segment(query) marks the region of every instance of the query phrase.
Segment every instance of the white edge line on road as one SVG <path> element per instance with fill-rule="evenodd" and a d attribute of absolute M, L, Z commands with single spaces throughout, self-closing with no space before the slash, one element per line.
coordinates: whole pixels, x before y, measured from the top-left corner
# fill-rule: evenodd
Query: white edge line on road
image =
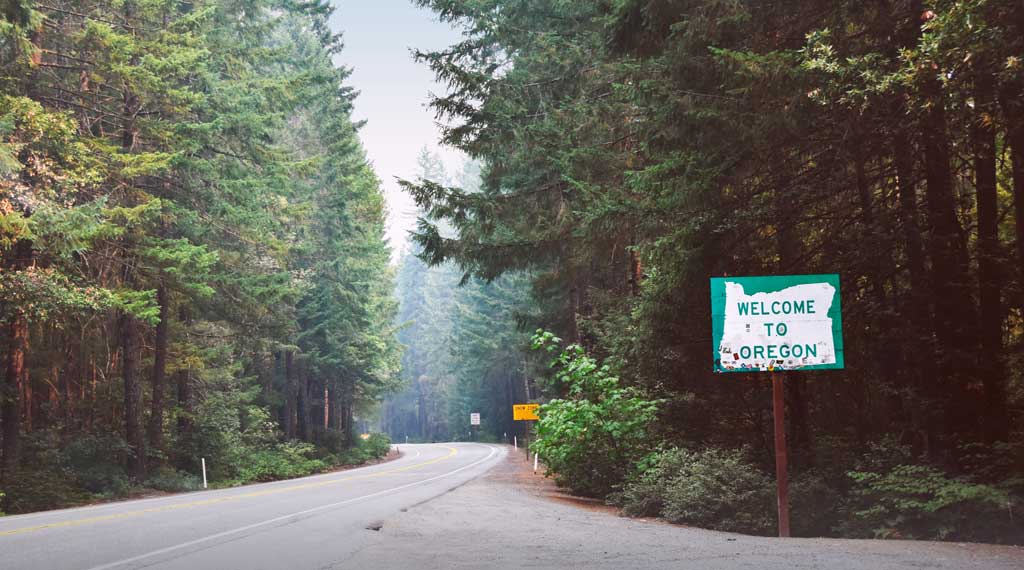
<path fill-rule="evenodd" d="M 357 471 L 368 470 L 377 467 L 394 467 L 393 463 L 403 459 L 416 459 L 421 455 L 421 451 L 417 449 L 415 455 L 409 458 L 400 457 L 395 460 L 324 473 L 295 478 L 214 489 L 180 492 L 164 496 L 114 501 L 106 503 L 50 510 L 20 515 L 11 515 L 0 517 L 0 525 L 39 518 L 86 511 L 92 512 L 117 507 L 124 507 L 130 504 L 147 504 L 165 502 L 173 503 L 174 501 L 186 498 L 194 498 L 207 494 L 215 494 L 220 493 L 230 497 L 234 491 L 242 492 L 257 489 L 285 486 L 301 481 L 308 481 L 326 479 L 337 476 L 347 476 Z"/>
<path fill-rule="evenodd" d="M 277 517 L 182 543 L 121 560 L 90 568 L 87 570 L 106 570 L 191 546 L 214 540 L 301 516 L 334 508 L 397 491 L 443 478 L 476 466 L 490 460 L 496 452 L 496 447 L 486 445 L 491 451 L 485 458 L 449 472 L 437 476 L 370 494 Z"/>

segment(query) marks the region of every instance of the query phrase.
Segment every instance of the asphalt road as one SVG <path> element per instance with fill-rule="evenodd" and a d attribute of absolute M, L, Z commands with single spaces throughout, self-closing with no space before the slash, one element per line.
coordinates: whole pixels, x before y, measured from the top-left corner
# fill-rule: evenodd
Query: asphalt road
<path fill-rule="evenodd" d="M 366 529 L 404 510 L 443 494 L 485 472 L 506 454 L 504 447 L 459 443 L 438 445 L 401 445 L 403 456 L 394 461 L 357 469 L 287 481 L 72 509 L 0 518 L 0 569 L 95 570 L 139 568 L 172 569 L 316 569 L 332 567 L 362 549 L 376 531 Z"/>
<path fill-rule="evenodd" d="M 620 517 L 609 509 L 572 500 L 560 495 L 549 481 L 534 473 L 526 456 L 507 447 L 476 444 L 401 445 L 404 455 L 396 461 L 359 469 L 282 482 L 4 518 L 0 518 L 0 570 L 33 569 L 114 569 L 137 568 L 205 570 L 260 569 L 314 570 L 467 569 L 506 570 L 575 568 L 591 570 L 690 569 L 697 570 L 780 569 L 879 570 L 995 570 L 1024 568 L 1024 549 L 972 544 L 751 537 Z"/>

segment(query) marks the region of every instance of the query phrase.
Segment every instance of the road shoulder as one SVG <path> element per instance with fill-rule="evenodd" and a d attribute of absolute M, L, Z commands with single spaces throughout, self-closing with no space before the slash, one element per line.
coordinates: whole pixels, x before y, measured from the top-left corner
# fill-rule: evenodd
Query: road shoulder
<path fill-rule="evenodd" d="M 382 568 L 408 567 L 413 561 L 418 570 L 437 568 L 576 568 L 622 570 L 634 568 L 764 569 L 823 568 L 838 570 L 918 570 L 923 569 L 962 570 L 1006 570 L 1024 567 L 1024 549 L 1002 546 L 936 542 L 818 539 L 783 539 L 749 536 L 685 527 L 656 521 L 618 517 L 614 508 L 566 497 L 540 475 L 534 475 L 523 454 L 511 453 L 483 476 L 444 495 L 381 522 L 370 547 L 358 553 L 339 567 Z"/>

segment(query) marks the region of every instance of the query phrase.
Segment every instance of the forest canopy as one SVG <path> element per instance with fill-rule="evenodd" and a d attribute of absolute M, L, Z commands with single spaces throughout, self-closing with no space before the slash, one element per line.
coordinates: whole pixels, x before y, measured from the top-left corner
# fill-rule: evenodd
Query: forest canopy
<path fill-rule="evenodd" d="M 206 457 L 214 483 L 224 484 L 303 474 L 387 451 L 387 445 L 354 447 L 357 417 L 372 417 L 371 405 L 398 385 L 398 358 L 383 193 L 358 139 L 359 124 L 351 116 L 355 93 L 347 84 L 349 70 L 332 62 L 343 42 L 327 25 L 329 2 L 26 1 L 4 2 L 0 31 L 0 315 L 2 458 L 0 473 L 8 513 L 57 506 L 99 495 L 119 495 L 134 485 L 173 489 L 195 487 L 200 458 Z"/>
<path fill-rule="evenodd" d="M 696 482 L 671 473 L 737 478 L 757 489 L 773 460 L 769 387 L 757 374 L 714 376 L 708 277 L 838 273 L 841 277 L 846 370 L 787 372 L 784 379 L 791 458 L 806 493 L 816 493 L 801 533 L 927 536 L 1021 540 L 1021 529 L 1002 507 L 1021 496 L 1024 327 L 1024 10 L 1009 0 L 853 2 L 785 2 L 674 0 L 533 1 L 419 0 L 443 19 L 465 27 L 465 40 L 445 48 L 416 54 L 450 89 L 431 104 L 446 127 L 443 140 L 484 164 L 479 191 L 427 180 L 405 184 L 425 213 L 414 237 L 427 263 L 455 265 L 466 279 L 493 281 L 509 274 L 529 274 L 538 324 L 565 340 L 553 372 L 538 379 L 543 391 L 539 451 L 558 476 L 577 492 L 603 496 L 619 488 L 621 500 L 690 524 L 719 524 L 722 519 L 696 503 L 728 489 L 688 495 Z M 626 457 L 602 441 L 569 437 L 581 422 L 624 438 L 625 420 L 599 412 L 608 397 L 659 401 L 657 417 L 643 427 L 643 449 L 629 451 L 634 467 L 610 481 L 586 474 L 618 469 L 603 457 Z M 770 508 L 732 530 L 764 531 Z M 722 509 L 769 504 L 738 496 L 722 501 Z M 594 462 L 559 474 L 565 456 Z M 969 522 L 978 517 L 997 522 L 981 532 Z"/>

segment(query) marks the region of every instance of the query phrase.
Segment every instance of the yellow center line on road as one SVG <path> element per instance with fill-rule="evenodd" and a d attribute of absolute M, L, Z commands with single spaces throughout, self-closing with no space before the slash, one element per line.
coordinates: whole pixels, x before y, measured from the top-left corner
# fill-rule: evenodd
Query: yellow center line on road
<path fill-rule="evenodd" d="M 313 482 L 222 497 L 194 501 L 94 517 L 62 521 L 18 528 L 0 532 L 0 537 L 34 532 L 53 528 L 70 527 L 135 517 L 150 514 L 203 506 L 300 490 L 322 487 L 353 480 L 372 478 L 410 470 L 443 461 L 454 457 L 458 452 L 456 448 L 445 446 L 441 446 L 450 451 L 444 456 L 408 466 L 367 474 L 350 476 L 326 481 Z"/>

